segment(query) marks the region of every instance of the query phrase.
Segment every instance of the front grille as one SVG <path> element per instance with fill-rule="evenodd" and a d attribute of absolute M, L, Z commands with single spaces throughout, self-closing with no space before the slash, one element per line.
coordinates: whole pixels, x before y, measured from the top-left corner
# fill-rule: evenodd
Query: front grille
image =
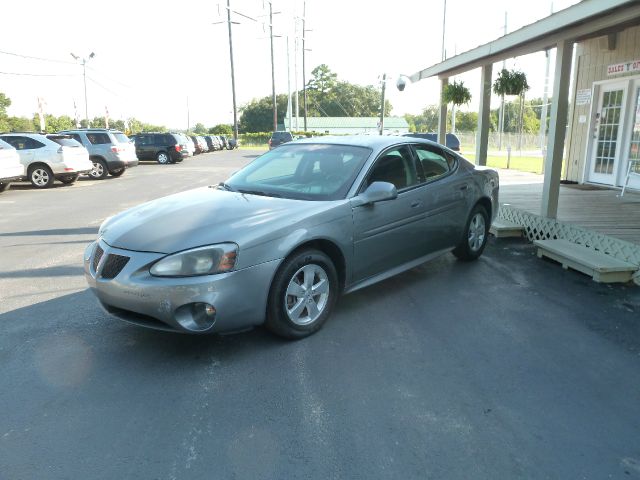
<path fill-rule="evenodd" d="M 112 279 L 116 277 L 121 271 L 129 261 L 130 257 L 113 254 L 109 254 L 102 268 L 101 275 L 102 279 Z"/>
<path fill-rule="evenodd" d="M 96 273 L 101 259 L 104 253 L 104 250 L 98 245 L 97 245 L 94 253 L 93 264 L 93 268 Z"/>

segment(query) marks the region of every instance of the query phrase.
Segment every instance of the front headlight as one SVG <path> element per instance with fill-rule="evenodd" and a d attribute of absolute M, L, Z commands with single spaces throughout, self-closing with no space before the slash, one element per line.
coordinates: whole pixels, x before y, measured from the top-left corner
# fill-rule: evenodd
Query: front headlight
<path fill-rule="evenodd" d="M 151 275 L 163 277 L 176 277 L 208 275 L 227 272 L 233 269 L 236 262 L 238 250 L 238 246 L 233 243 L 223 243 L 189 250 L 170 255 L 165 257 L 153 264 L 150 270 Z"/>

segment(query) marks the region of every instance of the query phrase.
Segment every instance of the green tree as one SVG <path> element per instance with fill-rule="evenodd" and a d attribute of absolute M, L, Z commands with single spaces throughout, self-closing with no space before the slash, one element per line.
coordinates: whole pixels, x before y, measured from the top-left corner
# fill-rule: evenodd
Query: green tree
<path fill-rule="evenodd" d="M 335 88 L 337 81 L 337 74 L 331 71 L 326 64 L 321 64 L 312 70 L 311 75 L 312 77 L 307 85 L 307 91 L 325 95 L 330 93 Z"/>
<path fill-rule="evenodd" d="M 272 97 L 268 96 L 260 99 L 255 99 L 240 108 L 241 114 L 239 125 L 242 133 L 246 133 L 265 132 L 272 131 L 273 127 L 273 118 Z M 283 123 L 286 112 L 288 98 L 286 94 L 280 94 L 276 96 L 276 101 L 278 113 L 277 118 L 277 124 Z"/>
<path fill-rule="evenodd" d="M 438 128 L 439 112 L 439 107 L 436 105 L 430 105 L 425 107 L 421 115 L 414 115 L 408 114 L 404 116 L 412 132 L 436 132 Z"/>
<path fill-rule="evenodd" d="M 39 130 L 39 121 L 36 127 L 33 120 L 26 117 L 7 117 L 8 128 L 5 130 L 15 132 L 35 132 Z"/>
<path fill-rule="evenodd" d="M 225 124 L 219 124 L 209 129 L 208 133 L 216 135 L 227 135 L 225 136 L 233 135 L 233 128 L 231 125 Z"/>
<path fill-rule="evenodd" d="M 195 127 L 194 128 L 194 132 L 199 135 L 202 135 L 207 133 L 207 129 L 204 124 L 200 123 L 196 123 Z"/>
<path fill-rule="evenodd" d="M 7 112 L 7 108 L 11 105 L 11 101 L 9 97 L 7 97 L 4 93 L 0 92 L 0 132 L 9 130 L 9 125 Z"/>

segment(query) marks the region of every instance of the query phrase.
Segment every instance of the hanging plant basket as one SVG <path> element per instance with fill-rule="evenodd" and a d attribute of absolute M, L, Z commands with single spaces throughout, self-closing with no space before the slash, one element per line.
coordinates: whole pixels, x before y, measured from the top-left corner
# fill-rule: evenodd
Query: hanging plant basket
<path fill-rule="evenodd" d="M 499 74 L 493 85 L 493 90 L 496 95 L 521 95 L 529 89 L 529 86 L 527 82 L 526 75 L 520 71 L 502 69 Z"/>
<path fill-rule="evenodd" d="M 464 82 L 460 81 L 461 82 L 454 81 L 454 82 L 446 86 L 443 92 L 442 98 L 445 103 L 452 103 L 457 106 L 464 104 L 468 104 L 471 99 L 471 94 L 469 89 L 464 86 Z"/>

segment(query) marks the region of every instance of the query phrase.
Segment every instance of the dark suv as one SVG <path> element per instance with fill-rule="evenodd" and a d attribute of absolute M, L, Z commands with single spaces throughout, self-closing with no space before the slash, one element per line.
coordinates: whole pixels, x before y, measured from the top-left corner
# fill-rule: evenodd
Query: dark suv
<path fill-rule="evenodd" d="M 451 133 L 446 133 L 446 147 L 457 152 L 461 151 L 460 150 L 460 140 L 455 134 Z M 438 143 L 438 133 L 407 133 L 402 135 L 412 137 L 421 138 L 426 139 Z"/>
<path fill-rule="evenodd" d="M 136 154 L 139 160 L 156 160 L 159 164 L 164 164 L 180 162 L 188 155 L 186 142 L 179 135 L 170 133 L 142 133 L 134 136 Z"/>
<path fill-rule="evenodd" d="M 273 149 L 282 144 L 289 142 L 293 140 L 293 136 L 290 132 L 282 131 L 273 132 L 269 141 L 269 149 Z"/>

